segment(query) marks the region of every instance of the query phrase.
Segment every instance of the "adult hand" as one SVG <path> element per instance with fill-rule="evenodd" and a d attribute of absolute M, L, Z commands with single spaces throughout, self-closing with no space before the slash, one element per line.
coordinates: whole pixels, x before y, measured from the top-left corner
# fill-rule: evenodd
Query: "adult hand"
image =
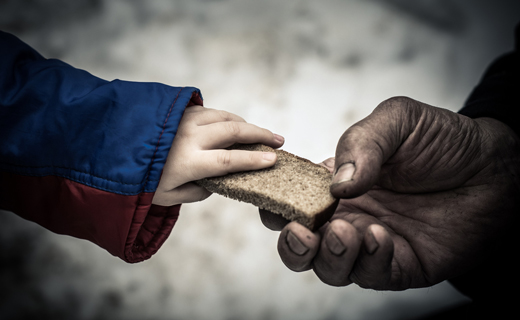
<path fill-rule="evenodd" d="M 248 123 L 239 116 L 224 111 L 211 109 L 200 106 L 191 106 L 185 110 L 171 148 L 157 189 L 152 202 L 157 205 L 168 206 L 184 203 L 200 201 L 210 196 L 210 192 L 192 182 L 203 178 L 224 175 L 232 172 L 263 169 L 274 165 L 276 161 L 276 154 L 269 152 L 256 152 L 237 150 L 224 149 L 236 143 L 262 143 L 277 149 L 284 144 L 284 139 L 268 130 Z"/>
<path fill-rule="evenodd" d="M 501 122 L 488 118 L 471 119 L 447 110 L 436 108 L 407 98 L 397 97 L 383 102 L 366 118 L 349 128 L 339 140 L 335 158 L 324 163 L 335 173 L 330 192 L 342 199 L 335 214 L 330 221 L 315 233 L 294 222 L 287 224 L 281 232 L 278 245 L 279 254 L 288 268 L 295 271 L 313 270 L 322 281 L 330 285 L 341 286 L 355 283 L 362 287 L 383 290 L 398 290 L 430 286 L 463 273 L 484 260 L 498 247 L 511 244 L 503 243 L 503 239 L 515 226 L 512 222 L 520 208 L 520 190 L 519 186 L 520 154 L 519 139 L 513 131 Z M 272 216 L 265 212 L 261 212 L 265 224 L 276 229 L 281 223 L 272 223 Z"/>

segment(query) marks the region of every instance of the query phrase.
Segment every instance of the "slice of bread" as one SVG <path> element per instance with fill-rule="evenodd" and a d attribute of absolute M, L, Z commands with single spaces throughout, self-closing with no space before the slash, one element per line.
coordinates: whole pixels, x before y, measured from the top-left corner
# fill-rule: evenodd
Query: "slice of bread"
<path fill-rule="evenodd" d="M 277 156 L 277 163 L 272 167 L 260 170 L 234 173 L 219 177 L 207 178 L 196 182 L 211 192 L 237 200 L 250 203 L 260 208 L 282 215 L 285 219 L 298 222 L 311 230 L 315 230 L 329 220 L 336 208 L 339 200 L 333 197 L 329 189 L 332 177 L 329 170 L 308 160 L 282 150 L 276 150 L 260 144 L 252 145 L 236 145 L 231 148 L 243 149 L 241 150 L 276 152 Z"/>

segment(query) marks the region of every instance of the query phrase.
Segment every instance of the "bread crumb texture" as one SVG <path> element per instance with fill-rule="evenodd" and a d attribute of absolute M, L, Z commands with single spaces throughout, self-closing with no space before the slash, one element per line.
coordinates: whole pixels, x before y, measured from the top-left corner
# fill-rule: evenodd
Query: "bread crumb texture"
<path fill-rule="evenodd" d="M 277 152 L 277 163 L 272 167 L 260 170 L 235 173 L 224 176 L 199 180 L 198 183 L 210 191 L 237 200 L 253 204 L 258 207 L 281 215 L 289 220 L 296 221 L 304 225 L 312 227 L 315 220 L 315 216 L 322 213 L 333 205 L 337 201 L 331 194 L 329 189 L 332 177 L 331 173 L 327 169 L 308 160 L 282 150 L 276 150 L 264 145 L 256 144 L 252 145 L 239 145 L 231 147 L 245 150 L 271 152 Z"/>

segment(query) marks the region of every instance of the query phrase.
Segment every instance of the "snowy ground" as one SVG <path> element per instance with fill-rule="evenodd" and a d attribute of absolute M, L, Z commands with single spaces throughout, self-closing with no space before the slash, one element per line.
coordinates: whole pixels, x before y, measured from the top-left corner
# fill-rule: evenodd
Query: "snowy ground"
<path fill-rule="evenodd" d="M 102 1 L 13 0 L 0 2 L 0 29 L 13 33 L 48 57 L 58 58 L 103 78 L 160 82 L 173 85 L 201 88 L 207 107 L 227 110 L 286 137 L 285 150 L 318 162 L 334 154 L 337 139 L 345 129 L 368 114 L 381 101 L 394 95 L 404 95 L 454 111 L 458 110 L 490 61 L 513 46 L 512 33 L 520 12 L 519 1 L 407 0 L 285 0 L 254 0 Z M 292 273 L 284 267 L 276 252 L 277 233 L 263 228 L 254 207 L 214 195 L 204 202 L 183 206 L 180 220 L 162 249 L 149 261 L 134 265 L 126 264 L 87 242 L 50 233 L 7 212 L 0 212 L 0 319 L 14 319 L 23 314 L 52 315 L 54 319 L 284 319 L 413 319 L 430 312 L 465 302 L 465 298 L 445 283 L 430 288 L 395 292 L 377 292 L 356 287 L 334 288 L 320 283 L 312 273 Z"/>

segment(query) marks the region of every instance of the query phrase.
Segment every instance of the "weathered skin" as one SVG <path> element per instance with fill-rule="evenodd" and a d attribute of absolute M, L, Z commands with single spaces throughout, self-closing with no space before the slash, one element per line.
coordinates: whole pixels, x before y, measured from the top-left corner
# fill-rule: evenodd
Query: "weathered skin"
<path fill-rule="evenodd" d="M 488 118 L 471 119 L 447 110 L 436 108 L 402 96 L 383 101 L 372 114 L 347 130 L 339 140 L 335 158 L 326 159 L 323 164 L 336 173 L 331 190 L 335 196 L 343 198 L 330 222 L 314 233 L 295 223 L 273 222 L 268 212 L 261 212 L 263 223 L 273 229 L 282 229 L 278 246 L 279 254 L 288 268 L 295 271 L 313 270 L 323 282 L 337 287 L 355 283 L 362 287 L 383 290 L 403 290 L 408 288 L 427 287 L 463 273 L 487 258 L 497 248 L 513 244 L 503 242 L 503 237 L 510 233 L 520 207 L 520 140 L 512 130 L 501 122 Z"/>

